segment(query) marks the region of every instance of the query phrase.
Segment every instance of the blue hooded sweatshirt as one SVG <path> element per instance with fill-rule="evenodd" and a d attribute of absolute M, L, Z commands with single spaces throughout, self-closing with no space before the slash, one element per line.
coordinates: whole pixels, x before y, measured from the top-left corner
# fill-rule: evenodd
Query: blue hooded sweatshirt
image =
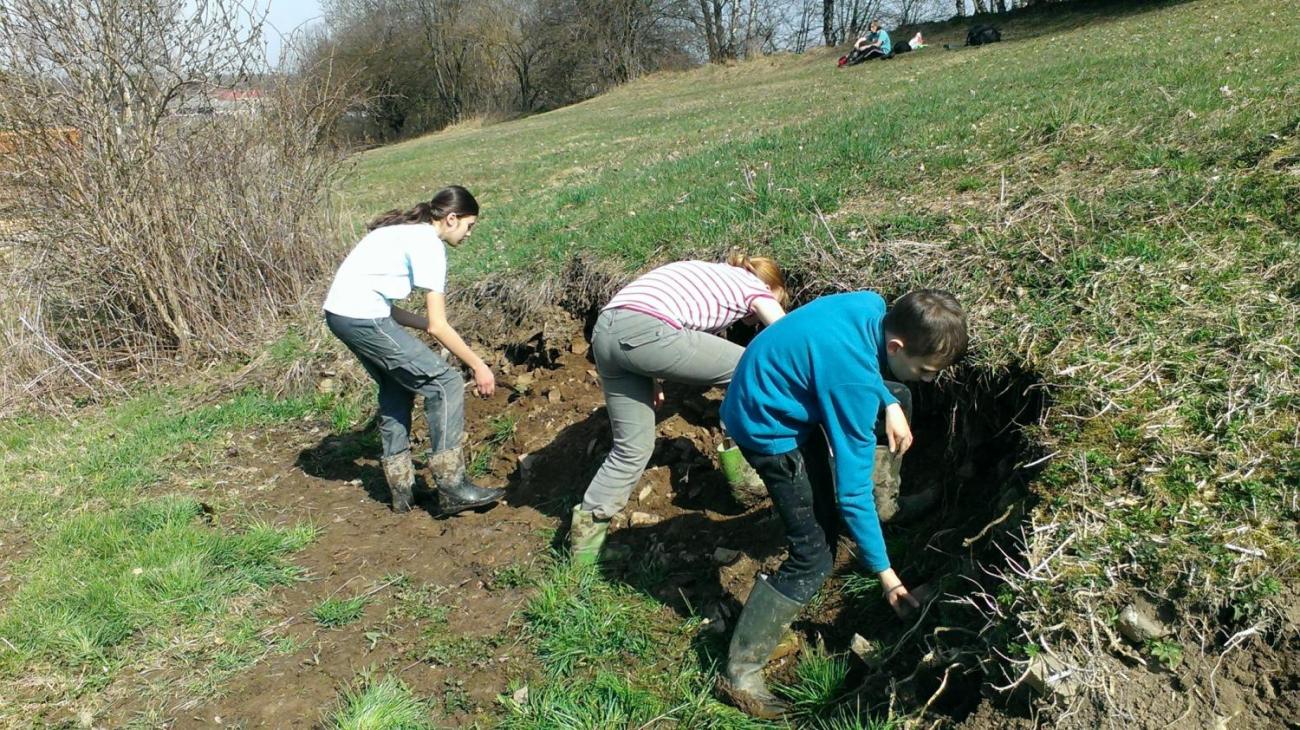
<path fill-rule="evenodd" d="M 872 474 L 876 444 L 875 426 L 883 408 L 897 402 L 884 384 L 884 299 L 874 292 L 855 292 L 822 297 L 793 311 L 759 334 L 748 346 L 738 364 L 721 409 L 721 419 L 729 435 L 746 450 L 773 456 L 795 450 L 818 428 L 823 428 L 834 455 L 838 504 L 865 565 L 875 573 L 890 568 L 874 500 Z"/>

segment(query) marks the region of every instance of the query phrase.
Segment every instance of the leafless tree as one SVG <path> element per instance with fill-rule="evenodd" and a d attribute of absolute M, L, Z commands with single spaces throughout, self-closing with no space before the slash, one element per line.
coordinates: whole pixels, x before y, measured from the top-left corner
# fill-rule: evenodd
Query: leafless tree
<path fill-rule="evenodd" d="M 330 83 L 305 88 L 264 72 L 257 22 L 249 30 L 234 0 L 0 0 L 0 110 L 12 142 L 2 170 L 9 215 L 21 218 L 20 231 L 0 253 L 6 264 L 6 312 L 0 328 L 7 378 L 17 371 L 29 393 L 68 377 L 88 387 L 118 368 L 144 367 L 160 358 L 192 358 L 238 350 L 258 326 L 296 305 L 332 263 L 323 195 L 339 160 L 326 142 L 344 104 Z"/>

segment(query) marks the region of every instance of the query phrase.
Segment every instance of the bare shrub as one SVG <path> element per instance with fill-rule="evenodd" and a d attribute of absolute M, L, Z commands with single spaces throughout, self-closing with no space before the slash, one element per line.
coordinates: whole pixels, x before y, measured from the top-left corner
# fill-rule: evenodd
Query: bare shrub
<path fill-rule="evenodd" d="M 0 234 L 0 259 L 6 263 L 0 341 L 6 362 L 0 408 L 22 396 L 72 382 L 92 390 L 101 389 L 108 374 L 140 370 L 160 360 L 193 360 L 239 351 L 261 327 L 295 305 L 330 271 L 332 226 L 324 197 L 342 159 L 326 142 L 346 103 L 326 74 L 314 74 L 311 86 L 265 72 L 258 24 L 243 32 L 235 0 L 0 0 L 0 121 L 12 151 L 0 163 L 6 202 L 0 218 L 9 222 L 9 235 Z M 213 93 L 225 89 L 229 109 L 213 109 Z"/>

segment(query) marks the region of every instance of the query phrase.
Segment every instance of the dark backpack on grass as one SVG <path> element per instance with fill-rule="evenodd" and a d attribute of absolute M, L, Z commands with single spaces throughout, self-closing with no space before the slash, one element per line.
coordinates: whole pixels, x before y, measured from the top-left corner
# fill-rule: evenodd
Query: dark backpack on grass
<path fill-rule="evenodd" d="M 966 46 L 978 46 L 1001 41 L 1001 33 L 996 27 L 989 25 L 976 25 L 968 31 L 966 42 Z"/>

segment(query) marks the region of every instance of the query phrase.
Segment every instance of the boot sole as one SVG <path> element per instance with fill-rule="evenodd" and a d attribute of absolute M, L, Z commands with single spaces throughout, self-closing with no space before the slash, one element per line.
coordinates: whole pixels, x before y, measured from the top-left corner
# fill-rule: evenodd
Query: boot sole
<path fill-rule="evenodd" d="M 775 707 L 763 700 L 733 687 L 723 676 L 719 676 L 716 685 L 719 692 L 738 709 L 750 716 L 759 719 L 777 720 L 786 717 L 789 710 L 784 707 Z"/>
<path fill-rule="evenodd" d="M 443 516 L 452 516 L 467 511 L 495 505 L 500 501 L 500 497 L 471 502 L 457 503 L 444 506 L 440 501 L 439 508 L 439 514 Z"/>

